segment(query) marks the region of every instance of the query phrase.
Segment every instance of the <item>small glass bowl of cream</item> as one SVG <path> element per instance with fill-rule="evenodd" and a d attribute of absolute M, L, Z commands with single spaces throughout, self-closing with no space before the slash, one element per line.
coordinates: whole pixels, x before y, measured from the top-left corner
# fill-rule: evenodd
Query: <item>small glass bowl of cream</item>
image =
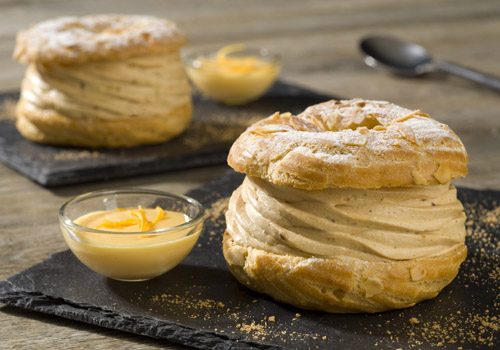
<path fill-rule="evenodd" d="M 165 192 L 145 189 L 120 189 L 91 192 L 76 197 L 63 204 L 59 212 L 59 222 L 64 239 L 73 253 L 82 263 L 95 272 L 110 278 L 123 281 L 144 281 L 158 276 L 174 268 L 190 253 L 197 241 L 203 228 L 204 216 L 203 206 L 194 199 Z"/>
<path fill-rule="evenodd" d="M 187 73 L 192 83 L 204 96 L 229 105 L 241 105 L 254 101 L 264 94 L 272 85 L 278 77 L 281 66 L 281 60 L 279 55 L 275 54 L 264 48 L 253 48 L 247 47 L 243 44 L 232 44 L 215 51 L 196 52 L 183 56 Z"/>

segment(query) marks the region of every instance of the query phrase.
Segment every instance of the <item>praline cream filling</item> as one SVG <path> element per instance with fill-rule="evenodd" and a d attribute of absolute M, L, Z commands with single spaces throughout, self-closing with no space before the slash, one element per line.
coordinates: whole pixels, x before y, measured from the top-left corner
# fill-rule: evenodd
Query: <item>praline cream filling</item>
<path fill-rule="evenodd" d="M 331 258 L 336 257 L 353 257 L 371 261 L 382 260 L 406 260 L 443 254 L 463 244 L 465 237 L 465 217 L 461 203 L 456 199 L 456 189 L 450 184 L 404 188 L 360 189 L 329 189 L 318 191 L 308 191 L 273 185 L 263 180 L 247 177 L 242 184 L 232 195 L 227 214 L 227 228 L 234 240 L 240 244 L 278 254 Z"/>
<path fill-rule="evenodd" d="M 34 110 L 38 109 L 51 110 L 67 117 L 80 118 L 91 117 L 110 119 L 118 117 L 153 116 L 165 114 L 175 108 L 180 107 L 190 102 L 191 97 L 189 85 L 178 51 L 160 54 L 135 57 L 117 61 L 92 62 L 81 64 L 64 66 L 60 65 L 47 67 L 33 64 L 29 66 L 23 83 L 22 96 L 25 108 Z"/>

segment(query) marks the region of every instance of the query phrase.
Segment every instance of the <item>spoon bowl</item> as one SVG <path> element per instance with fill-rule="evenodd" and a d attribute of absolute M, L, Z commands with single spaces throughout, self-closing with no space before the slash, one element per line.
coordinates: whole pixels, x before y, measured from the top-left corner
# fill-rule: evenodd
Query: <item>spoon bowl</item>
<path fill-rule="evenodd" d="M 383 68 L 393 73 L 401 75 L 415 77 L 426 73 L 437 72 L 443 72 L 460 77 L 464 79 L 470 80 L 494 90 L 500 93 L 500 78 L 480 72 L 451 62 L 439 60 L 434 60 L 425 48 L 414 43 L 401 40 L 393 37 L 379 36 L 371 36 L 363 39 L 360 43 L 360 48 L 364 55 L 366 64 L 374 68 Z"/>
<path fill-rule="evenodd" d="M 412 76 L 420 75 L 434 70 L 432 66 L 433 61 L 426 49 L 419 45 L 410 42 L 406 42 L 396 38 L 390 37 L 373 36 L 363 39 L 360 44 L 361 49 L 365 55 L 365 61 L 367 65 L 374 67 L 380 66 L 397 74 Z"/>

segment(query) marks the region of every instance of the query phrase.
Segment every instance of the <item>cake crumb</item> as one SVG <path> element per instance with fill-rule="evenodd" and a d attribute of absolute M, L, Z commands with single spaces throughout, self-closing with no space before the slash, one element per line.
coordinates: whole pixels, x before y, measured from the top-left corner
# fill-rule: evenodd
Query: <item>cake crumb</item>
<path fill-rule="evenodd" d="M 225 213 L 228 207 L 229 201 L 229 197 L 225 197 L 220 199 L 215 202 L 206 210 L 205 215 L 206 219 L 213 221 L 216 221 L 221 215 Z"/>
<path fill-rule="evenodd" d="M 253 320 L 250 324 L 246 324 L 244 323 L 240 326 L 239 330 L 248 334 L 252 334 L 252 336 L 256 338 L 265 336 L 266 334 L 264 325 L 256 323 Z"/>
<path fill-rule="evenodd" d="M 414 317 L 413 317 L 409 319 L 409 323 L 413 325 L 417 325 L 421 323 L 420 322 L 418 318 Z"/>

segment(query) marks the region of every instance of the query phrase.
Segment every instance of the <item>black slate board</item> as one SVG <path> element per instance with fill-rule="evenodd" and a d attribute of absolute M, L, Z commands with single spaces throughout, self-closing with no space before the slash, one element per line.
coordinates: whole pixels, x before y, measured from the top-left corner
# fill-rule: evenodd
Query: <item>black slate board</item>
<path fill-rule="evenodd" d="M 0 95 L 0 161 L 38 183 L 47 187 L 101 180 L 184 169 L 215 164 L 225 164 L 227 152 L 232 143 L 251 122 L 269 115 L 277 111 L 298 113 L 310 105 L 327 100 L 334 97 L 278 81 L 269 92 L 256 102 L 240 107 L 229 107 L 207 100 L 195 95 L 193 122 L 185 133 L 173 140 L 161 144 L 124 149 L 110 149 L 88 150 L 79 148 L 47 146 L 28 141 L 21 136 L 14 127 L 13 105 L 19 95 L 14 93 Z"/>
<path fill-rule="evenodd" d="M 47 260 L 0 283 L 0 303 L 59 316 L 92 324 L 170 341 L 203 349 L 272 349 L 276 348 L 325 349 L 413 348 L 426 349 L 434 347 L 476 349 L 488 346 L 500 348 L 498 332 L 500 306 L 498 301 L 500 260 L 498 249 L 500 230 L 498 219 L 500 202 L 500 192 L 459 189 L 459 197 L 465 205 L 467 217 L 469 255 L 456 280 L 435 299 L 424 302 L 410 309 L 375 314 L 337 315 L 301 310 L 277 302 L 253 292 L 238 284 L 227 270 L 221 252 L 221 236 L 225 226 L 223 214 L 227 198 L 242 180 L 242 175 L 231 173 L 226 176 L 187 194 L 202 202 L 208 209 L 209 217 L 198 245 L 184 262 L 169 273 L 148 282 L 129 283 L 110 280 L 93 273 L 77 261 L 69 251 L 58 253 Z M 417 318 L 420 323 L 414 326 L 409 323 L 411 317 Z M 270 315 L 275 317 L 275 322 L 269 320 Z"/>

